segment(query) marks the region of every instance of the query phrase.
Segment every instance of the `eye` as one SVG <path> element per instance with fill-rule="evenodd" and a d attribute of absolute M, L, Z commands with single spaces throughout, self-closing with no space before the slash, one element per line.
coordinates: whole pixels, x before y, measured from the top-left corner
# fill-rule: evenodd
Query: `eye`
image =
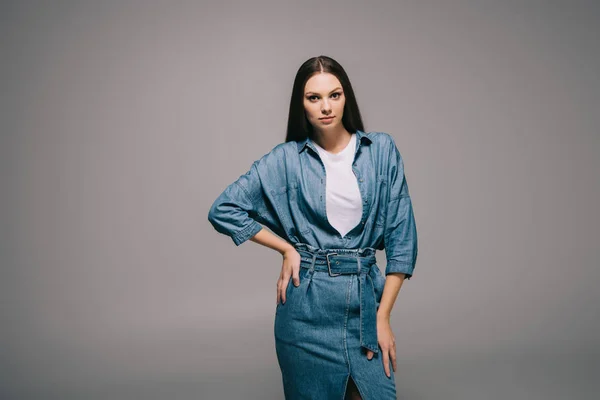
<path fill-rule="evenodd" d="M 314 95 L 312 96 L 310 96 L 308 97 L 309 101 L 313 101 L 313 98 L 318 98 L 318 96 Z"/>
<path fill-rule="evenodd" d="M 335 92 L 337 93 L 333 93 L 332 96 L 333 96 L 337 95 L 338 96 L 333 98 L 339 98 L 341 96 L 341 92 Z"/>

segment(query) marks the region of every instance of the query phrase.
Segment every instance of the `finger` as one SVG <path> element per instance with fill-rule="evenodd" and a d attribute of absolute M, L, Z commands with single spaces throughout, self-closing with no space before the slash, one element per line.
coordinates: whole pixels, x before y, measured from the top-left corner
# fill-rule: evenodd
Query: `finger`
<path fill-rule="evenodd" d="M 383 357 L 382 357 L 384 368 L 385 373 L 388 378 L 391 376 L 389 369 L 389 357 L 388 350 L 386 349 L 382 351 L 382 353 Z"/>
<path fill-rule="evenodd" d="M 293 271 L 292 279 L 293 281 L 294 286 L 298 287 L 300 285 L 299 268 L 298 269 Z"/>
<path fill-rule="evenodd" d="M 391 347 L 390 351 L 390 355 L 394 372 L 397 370 L 396 355 L 396 351 L 395 344 Z"/>
<path fill-rule="evenodd" d="M 373 358 L 374 354 L 375 353 L 370 350 L 367 350 L 367 359 L 370 360 Z"/>
<path fill-rule="evenodd" d="M 277 282 L 276 297 L 276 304 L 279 304 L 280 300 L 280 281 L 279 278 Z"/>
<path fill-rule="evenodd" d="M 287 277 L 287 279 L 282 280 L 281 295 L 282 301 L 285 305 L 286 299 L 286 293 L 289 282 L 289 277 Z"/>

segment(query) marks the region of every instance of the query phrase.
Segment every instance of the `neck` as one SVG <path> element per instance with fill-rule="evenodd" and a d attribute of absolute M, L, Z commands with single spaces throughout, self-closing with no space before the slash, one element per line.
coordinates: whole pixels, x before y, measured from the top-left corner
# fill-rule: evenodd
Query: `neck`
<path fill-rule="evenodd" d="M 346 147 L 351 137 L 351 133 L 347 131 L 342 124 L 337 130 L 332 130 L 322 131 L 314 130 L 314 140 L 324 149 L 331 152 L 336 152 L 340 151 Z"/>

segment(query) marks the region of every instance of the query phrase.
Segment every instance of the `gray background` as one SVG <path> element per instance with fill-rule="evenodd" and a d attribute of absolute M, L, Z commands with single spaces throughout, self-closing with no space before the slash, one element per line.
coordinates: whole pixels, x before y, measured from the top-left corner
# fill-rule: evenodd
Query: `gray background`
<path fill-rule="evenodd" d="M 600 213 L 600 57 L 598 53 L 600 7 L 594 1 L 415 1 L 359 2 L 329 1 L 116 2 L 2 2 L 0 9 L 1 76 L 0 199 L 0 399 L 275 399 L 283 397 L 273 338 L 276 286 L 282 256 L 250 241 L 236 249 L 231 239 L 214 231 L 205 217 L 215 196 L 284 138 L 292 83 L 297 67 L 310 57 L 325 53 L 339 61 L 351 77 L 367 130 L 392 133 L 404 157 L 420 239 L 419 259 L 413 280 L 405 282 L 392 313 L 392 324 L 398 344 L 398 390 L 400 399 L 593 399 L 599 393 L 600 351 Z M 377 258 L 385 266 L 385 254 L 379 251 Z"/>

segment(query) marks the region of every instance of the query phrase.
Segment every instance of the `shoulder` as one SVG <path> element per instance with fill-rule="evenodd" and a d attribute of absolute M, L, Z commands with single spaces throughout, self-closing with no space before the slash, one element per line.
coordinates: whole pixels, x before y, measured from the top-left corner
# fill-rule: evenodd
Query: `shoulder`
<path fill-rule="evenodd" d="M 279 143 L 273 147 L 257 159 L 256 159 L 255 163 L 261 163 L 273 161 L 277 159 L 282 158 L 284 155 L 285 150 L 284 148 L 286 143 Z"/>
<path fill-rule="evenodd" d="M 396 142 L 395 138 L 390 134 L 386 132 L 376 131 L 372 132 L 364 133 L 364 136 L 368 137 L 371 141 L 374 148 L 378 153 L 384 156 L 388 156 L 394 153 L 399 152 Z"/>
<path fill-rule="evenodd" d="M 254 161 L 254 166 L 259 169 L 264 170 L 269 170 L 274 169 L 281 168 L 285 165 L 285 161 L 291 159 L 291 156 L 296 148 L 296 142 L 285 142 L 277 144 L 259 158 Z"/>

